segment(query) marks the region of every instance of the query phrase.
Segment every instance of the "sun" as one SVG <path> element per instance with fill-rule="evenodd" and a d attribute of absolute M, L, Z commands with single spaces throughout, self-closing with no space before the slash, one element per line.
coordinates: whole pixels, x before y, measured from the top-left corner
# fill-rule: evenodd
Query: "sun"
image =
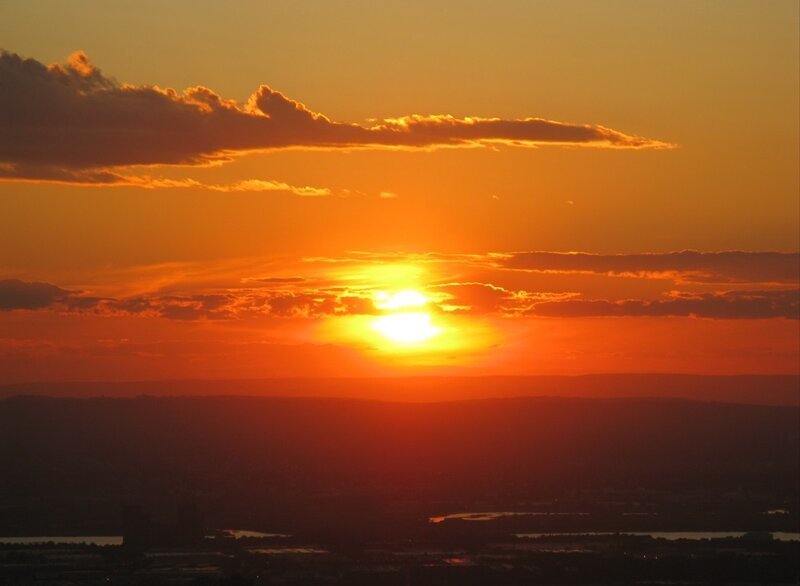
<path fill-rule="evenodd" d="M 396 343 L 403 344 L 413 344 L 427 340 L 437 335 L 442 330 L 432 324 L 430 315 L 422 312 L 415 312 L 407 313 L 403 312 L 379 317 L 374 320 L 372 327 L 386 338 Z"/>
<path fill-rule="evenodd" d="M 374 319 L 371 324 L 372 328 L 387 339 L 397 344 L 406 345 L 418 344 L 432 338 L 440 333 L 441 329 L 432 323 L 432 318 L 430 314 L 421 310 L 429 301 L 427 297 L 415 290 L 403 290 L 392 294 L 381 292 L 375 296 L 375 306 L 379 309 L 392 312 Z"/>

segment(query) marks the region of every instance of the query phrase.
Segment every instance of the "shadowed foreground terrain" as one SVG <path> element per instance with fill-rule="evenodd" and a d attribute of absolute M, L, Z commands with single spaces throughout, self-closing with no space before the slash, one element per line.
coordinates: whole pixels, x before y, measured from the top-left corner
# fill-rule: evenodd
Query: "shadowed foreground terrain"
<path fill-rule="evenodd" d="M 719 547 L 645 537 L 588 537 L 588 545 L 552 533 L 746 532 L 758 539 L 722 543 L 729 556 L 740 550 L 748 557 L 729 560 L 725 568 L 764 576 L 770 567 L 778 583 L 796 575 L 796 542 L 762 541 L 771 532 L 798 532 L 798 463 L 800 428 L 798 408 L 698 402 L 670 399 L 600 399 L 524 398 L 428 403 L 405 403 L 342 399 L 237 397 L 119 398 L 79 398 L 13 397 L 0 403 L 0 535 L 120 535 L 123 530 L 122 511 L 130 504 L 162 507 L 190 501 L 204 514 L 207 534 L 234 526 L 283 536 L 263 537 L 250 549 L 267 548 L 269 562 L 317 570 L 293 583 L 313 583 L 328 570 L 343 583 L 360 583 L 344 573 L 383 564 L 398 568 L 398 583 L 533 583 L 535 574 L 558 581 L 569 555 L 623 555 L 611 564 L 589 557 L 568 561 L 581 576 L 599 576 L 597 567 L 612 567 L 635 550 L 651 561 L 623 570 L 632 576 L 664 577 L 653 558 L 657 550 L 687 561 L 700 554 L 719 557 Z M 505 546 L 507 566 L 529 568 L 513 580 L 480 558 Z M 685 566 L 675 562 L 668 565 L 674 579 L 708 578 L 708 565 Z M 446 568 L 474 567 L 455 581 L 449 570 L 427 575 L 428 551 Z M 542 533 L 559 543 L 541 544 Z M 229 555 L 242 553 L 228 541 Z M 464 564 L 445 561 L 463 557 Z M 376 547 L 390 558 L 373 553 Z"/>

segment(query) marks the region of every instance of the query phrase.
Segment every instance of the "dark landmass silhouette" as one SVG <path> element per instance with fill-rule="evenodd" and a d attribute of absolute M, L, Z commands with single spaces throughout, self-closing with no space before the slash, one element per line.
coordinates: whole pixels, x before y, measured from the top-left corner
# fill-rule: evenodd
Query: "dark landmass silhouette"
<path fill-rule="evenodd" d="M 667 398 L 599 398 L 523 397 L 446 401 L 449 392 L 475 397 L 488 392 L 529 392 L 531 379 L 440 380 L 436 379 L 394 379 L 378 381 L 255 381 L 199 383 L 197 392 L 283 392 L 287 394 L 365 393 L 373 399 L 247 396 L 11 397 L 0 400 L 0 536 L 118 535 L 123 544 L 103 546 L 50 543 L 0 543 L 0 583 L 41 584 L 42 578 L 78 584 L 322 585 L 485 585 L 635 583 L 797 583 L 800 539 L 800 407 L 742 404 Z M 719 379 L 705 388 L 697 377 L 628 377 L 626 385 L 593 385 L 591 376 L 568 389 L 596 393 L 689 391 L 705 397 L 745 388 L 738 400 L 755 397 L 765 379 Z M 179 395 L 190 391 L 194 382 L 62 386 L 61 391 L 123 395 L 148 390 Z M 538 389 L 559 390 L 555 379 L 538 379 Z M 248 529 L 250 537 L 235 540 L 225 528 Z M 404 401 L 374 400 L 380 394 L 404 396 Z M 724 532 L 701 538 L 690 532 Z M 661 386 L 642 386 L 656 379 Z"/>
<path fill-rule="evenodd" d="M 796 407 L 730 404 L 667 399 L 517 398 L 425 403 L 329 399 L 249 397 L 98 398 L 82 399 L 15 397 L 0 402 L 0 534 L 65 534 L 52 531 L 119 532 L 120 512 L 131 503 L 190 495 L 201 507 L 211 527 L 241 527 L 314 536 L 402 536 L 428 526 L 428 516 L 473 511 L 541 510 L 545 512 L 592 512 L 590 516 L 542 516 L 513 521 L 517 530 L 604 530 L 626 528 L 727 530 L 790 529 L 797 524 L 800 453 L 800 410 Z M 791 514 L 767 515 L 769 509 L 788 509 Z M 622 515 L 642 511 L 657 513 L 649 516 Z"/>

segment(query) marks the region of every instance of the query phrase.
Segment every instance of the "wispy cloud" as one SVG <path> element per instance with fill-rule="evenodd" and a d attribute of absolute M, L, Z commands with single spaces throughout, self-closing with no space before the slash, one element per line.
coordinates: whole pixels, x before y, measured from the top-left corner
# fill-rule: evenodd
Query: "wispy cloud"
<path fill-rule="evenodd" d="M 634 254 L 595 254 L 583 252 L 562 253 L 558 252 L 519 252 L 502 255 L 494 255 L 492 259 L 497 265 L 505 268 L 530 271 L 574 273 L 581 272 L 605 274 L 613 276 L 671 279 L 680 282 L 709 283 L 797 283 L 800 279 L 800 253 L 731 251 L 713 252 L 701 252 L 688 250 L 675 252 Z"/>
<path fill-rule="evenodd" d="M 472 254 L 460 253 L 419 253 L 352 251 L 340 257 L 311 257 L 306 261 L 332 264 L 413 262 L 422 265 L 457 265 L 544 275 L 594 274 L 617 278 L 654 279 L 681 285 L 692 284 L 699 285 L 732 284 L 791 285 L 800 283 L 800 253 L 773 251 L 710 251 L 683 250 L 670 252 L 602 254 L 586 252 L 523 251 L 513 252 L 496 252 Z"/>
<path fill-rule="evenodd" d="M 123 174 L 108 170 L 73 170 L 44 167 L 17 166 L 0 164 L 0 181 L 27 182 L 44 182 L 87 187 L 138 187 L 148 189 L 170 189 L 193 188 L 226 193 L 241 192 L 283 192 L 305 197 L 319 197 L 333 195 L 333 191 L 327 187 L 298 186 L 275 180 L 248 179 L 227 183 L 206 183 L 189 178 L 175 179 Z"/>

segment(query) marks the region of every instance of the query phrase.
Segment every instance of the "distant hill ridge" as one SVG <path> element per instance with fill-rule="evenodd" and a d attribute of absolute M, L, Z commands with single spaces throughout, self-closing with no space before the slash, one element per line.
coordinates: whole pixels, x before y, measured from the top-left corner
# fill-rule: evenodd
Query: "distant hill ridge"
<path fill-rule="evenodd" d="M 143 395 L 164 396 L 205 396 L 210 395 L 316 397 L 332 397 L 415 402 L 432 402 L 471 399 L 537 396 L 598 398 L 651 397 L 672 398 L 744 404 L 800 406 L 800 375 L 735 375 L 637 374 L 594 374 L 575 376 L 545 376 L 413 377 L 359 378 L 297 378 L 210 380 L 169 380 L 114 382 L 37 382 L 0 385 L 0 398 L 18 395 L 44 395 L 58 397 L 127 397 Z"/>

